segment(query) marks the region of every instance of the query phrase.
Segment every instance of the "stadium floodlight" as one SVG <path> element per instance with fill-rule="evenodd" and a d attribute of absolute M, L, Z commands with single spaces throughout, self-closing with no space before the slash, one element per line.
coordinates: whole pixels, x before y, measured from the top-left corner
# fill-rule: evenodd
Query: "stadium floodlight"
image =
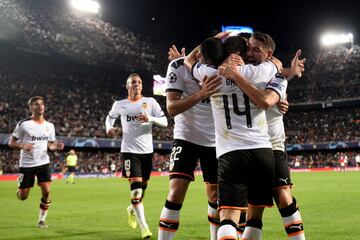
<path fill-rule="evenodd" d="M 352 46 L 353 40 L 353 34 L 351 33 L 347 33 L 349 34 L 324 34 L 321 39 L 321 41 L 322 45 L 326 47 L 331 46 L 342 44 L 350 43 Z"/>
<path fill-rule="evenodd" d="M 97 1 L 91 0 L 71 0 L 71 3 L 72 7 L 78 10 L 86 12 L 95 13 L 95 14 L 99 13 L 100 5 Z"/>
<path fill-rule="evenodd" d="M 221 31 L 224 32 L 230 32 L 230 36 L 235 36 L 239 34 L 240 33 L 248 33 L 252 34 L 253 33 L 253 29 L 251 27 L 245 26 L 222 26 Z"/>

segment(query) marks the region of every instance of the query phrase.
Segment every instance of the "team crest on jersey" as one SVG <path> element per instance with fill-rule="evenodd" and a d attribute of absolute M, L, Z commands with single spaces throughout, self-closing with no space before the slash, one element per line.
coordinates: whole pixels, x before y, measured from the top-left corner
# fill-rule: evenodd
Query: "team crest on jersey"
<path fill-rule="evenodd" d="M 48 132 L 49 132 L 49 127 L 45 127 L 45 131 Z"/>
<path fill-rule="evenodd" d="M 143 102 L 141 106 L 141 108 L 145 110 L 146 108 L 147 110 L 148 106 L 146 102 Z"/>
<path fill-rule="evenodd" d="M 174 72 L 170 72 L 168 76 L 169 82 L 172 83 L 176 82 L 177 78 L 177 76 Z"/>
<path fill-rule="evenodd" d="M 171 172 L 174 167 L 175 163 L 175 161 L 174 160 L 170 160 L 169 163 L 169 169 Z"/>

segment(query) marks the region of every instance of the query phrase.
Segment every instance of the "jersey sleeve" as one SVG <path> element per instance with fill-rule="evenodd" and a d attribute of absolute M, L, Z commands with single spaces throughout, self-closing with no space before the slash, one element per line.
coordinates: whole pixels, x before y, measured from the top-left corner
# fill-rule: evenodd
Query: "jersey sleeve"
<path fill-rule="evenodd" d="M 267 86 L 266 84 L 266 89 L 270 89 L 276 92 L 282 100 L 286 98 L 286 91 L 288 83 L 288 81 L 280 74 L 276 74 L 274 78 L 268 82 Z"/>
<path fill-rule="evenodd" d="M 152 111 L 151 116 L 157 117 L 161 117 L 165 116 L 165 115 L 158 102 L 153 98 L 152 99 L 153 103 L 152 104 Z"/>
<path fill-rule="evenodd" d="M 270 79 L 271 80 L 276 73 L 277 73 L 277 69 L 275 65 L 271 62 L 265 62 L 255 66 L 250 64 L 244 65 L 239 67 L 239 71 L 241 75 L 250 81 L 256 86 L 261 88 L 264 89 L 264 88 Z"/>
<path fill-rule="evenodd" d="M 192 68 L 192 75 L 197 81 L 201 83 L 204 77 L 206 76 L 211 77 L 209 76 L 217 75 L 217 69 L 206 64 L 202 64 L 199 62 L 197 62 Z"/>
<path fill-rule="evenodd" d="M 56 139 L 55 133 L 55 129 L 54 124 L 50 124 L 50 132 L 48 140 L 50 142 L 54 142 Z"/>
<path fill-rule="evenodd" d="M 118 110 L 118 102 L 114 102 L 114 103 L 108 115 L 111 119 L 116 119 L 120 116 L 120 112 Z"/>
<path fill-rule="evenodd" d="M 22 127 L 21 129 L 21 124 L 18 123 L 15 128 L 12 134 L 12 136 L 16 138 L 16 139 L 20 139 L 21 137 L 21 131 Z"/>
<path fill-rule="evenodd" d="M 185 71 L 184 62 L 184 58 L 180 58 L 180 59 L 173 60 L 173 61 L 169 63 L 166 76 L 166 92 L 169 91 L 175 90 L 177 91 L 184 92 L 185 88 L 185 86 L 184 82 L 181 77 L 182 76 L 184 75 L 184 69 Z"/>

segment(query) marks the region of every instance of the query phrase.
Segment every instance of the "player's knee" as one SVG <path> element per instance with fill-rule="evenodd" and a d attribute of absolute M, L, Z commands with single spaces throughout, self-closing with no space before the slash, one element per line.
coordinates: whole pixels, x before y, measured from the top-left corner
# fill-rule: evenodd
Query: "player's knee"
<path fill-rule="evenodd" d="M 278 207 L 281 208 L 285 207 L 289 205 L 293 202 L 293 198 L 290 189 L 290 187 L 283 187 L 285 188 L 280 188 L 273 191 L 273 197 Z"/>
<path fill-rule="evenodd" d="M 29 194 L 27 193 L 29 192 L 18 190 L 16 193 L 18 199 L 22 201 L 26 200 L 27 199 Z"/>
<path fill-rule="evenodd" d="M 207 191 L 208 199 L 209 202 L 217 202 L 218 198 L 217 189 L 217 185 L 214 186 L 216 187 L 207 187 Z"/>
<path fill-rule="evenodd" d="M 130 184 L 131 191 L 130 195 L 132 204 L 137 204 L 141 202 L 143 190 L 142 189 L 142 183 L 140 182 L 134 182 Z"/>
<path fill-rule="evenodd" d="M 216 203 L 218 199 L 217 196 L 217 194 L 213 194 L 209 196 L 208 194 L 208 201 L 212 203 Z"/>
<path fill-rule="evenodd" d="M 167 199 L 171 202 L 177 203 L 181 203 L 182 204 L 185 197 L 186 192 L 181 189 L 171 189 L 168 195 Z"/>

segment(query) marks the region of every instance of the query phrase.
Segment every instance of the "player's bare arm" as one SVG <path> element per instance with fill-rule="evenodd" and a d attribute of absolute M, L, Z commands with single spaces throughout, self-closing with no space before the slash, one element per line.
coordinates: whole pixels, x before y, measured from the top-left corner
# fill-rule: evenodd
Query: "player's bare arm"
<path fill-rule="evenodd" d="M 64 143 L 56 141 L 54 142 L 48 142 L 48 148 L 52 151 L 56 151 L 63 150 L 64 148 Z"/>
<path fill-rule="evenodd" d="M 204 99 L 209 97 L 218 91 L 218 88 L 221 83 L 221 77 L 216 75 L 209 77 L 205 76 L 202 82 L 203 82 L 201 89 L 197 92 L 188 97 L 182 98 L 182 94 L 176 91 L 167 91 L 167 99 L 166 104 L 167 110 L 170 116 L 173 117 L 189 109 Z"/>
<path fill-rule="evenodd" d="M 113 127 L 109 129 L 107 133 L 107 137 L 108 136 L 112 138 L 116 138 L 114 137 L 119 136 L 122 134 L 122 129 L 118 127 Z"/>
<path fill-rule="evenodd" d="M 252 84 L 239 73 L 237 68 L 233 65 L 228 64 L 224 64 L 219 67 L 219 73 L 225 77 L 234 81 L 239 87 L 258 107 L 266 109 L 273 106 L 280 100 L 279 95 L 275 91 L 268 89 L 263 90 L 259 89 Z"/>
<path fill-rule="evenodd" d="M 17 141 L 18 139 L 13 136 L 11 136 L 9 140 L 9 143 L 8 144 L 10 148 L 18 150 L 24 149 L 22 150 L 26 151 L 31 152 L 33 148 L 33 144 L 25 143 L 18 143 Z"/>

